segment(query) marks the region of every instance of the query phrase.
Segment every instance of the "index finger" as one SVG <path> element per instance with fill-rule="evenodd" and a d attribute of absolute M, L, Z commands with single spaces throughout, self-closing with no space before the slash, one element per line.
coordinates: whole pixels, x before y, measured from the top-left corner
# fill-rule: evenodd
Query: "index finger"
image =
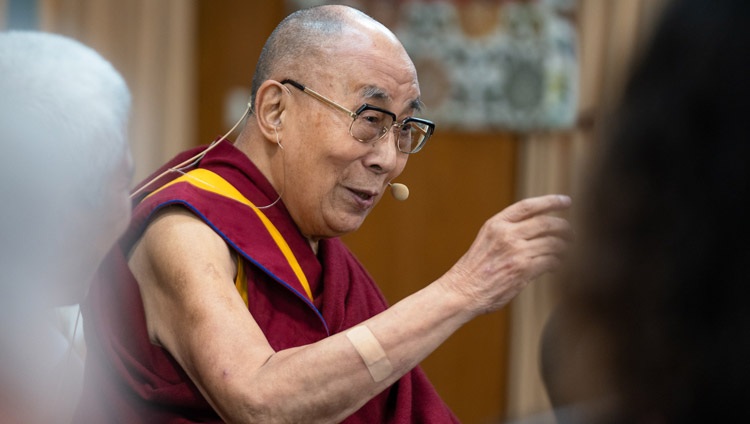
<path fill-rule="evenodd" d="M 552 194 L 524 199 L 512 204 L 501 212 L 502 217 L 509 222 L 519 222 L 540 214 L 561 211 L 569 208 L 572 203 L 571 198 L 566 195 Z"/>

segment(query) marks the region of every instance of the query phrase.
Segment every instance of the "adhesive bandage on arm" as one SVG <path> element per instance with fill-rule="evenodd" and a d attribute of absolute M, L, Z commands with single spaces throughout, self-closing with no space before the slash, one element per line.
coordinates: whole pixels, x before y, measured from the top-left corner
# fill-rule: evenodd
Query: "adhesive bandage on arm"
<path fill-rule="evenodd" d="M 346 337 L 348 338 L 363 360 L 374 381 L 379 382 L 384 380 L 392 373 L 393 368 L 385 352 L 380 344 L 368 327 L 364 326 L 358 326 L 346 332 Z"/>

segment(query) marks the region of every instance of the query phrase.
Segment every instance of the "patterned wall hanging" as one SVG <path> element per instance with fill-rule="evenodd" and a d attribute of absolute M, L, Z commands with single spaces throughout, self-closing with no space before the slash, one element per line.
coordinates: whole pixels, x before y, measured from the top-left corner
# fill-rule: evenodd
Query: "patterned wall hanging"
<path fill-rule="evenodd" d="M 571 18 L 575 12 L 575 0 L 456 0 L 450 1 L 406 0 L 361 0 L 338 2 L 354 6 L 382 22 L 394 31 L 406 48 L 417 68 L 424 102 L 427 106 L 426 115 L 437 122 L 440 128 L 451 128 L 468 131 L 505 130 L 518 132 L 570 128 L 575 124 L 578 95 L 578 72 L 576 31 Z M 288 8 L 294 9 L 332 2 L 314 0 L 288 0 Z"/>

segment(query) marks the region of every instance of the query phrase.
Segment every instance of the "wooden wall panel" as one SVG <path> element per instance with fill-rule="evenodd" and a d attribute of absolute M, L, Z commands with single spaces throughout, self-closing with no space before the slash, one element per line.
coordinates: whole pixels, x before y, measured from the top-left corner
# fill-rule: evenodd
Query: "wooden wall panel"
<path fill-rule="evenodd" d="M 394 303 L 439 277 L 467 250 L 483 222 L 514 200 L 516 149 L 516 140 L 508 134 L 468 134 L 443 131 L 438 122 L 438 131 L 425 150 L 410 158 L 406 170 L 398 180 L 410 186 L 411 196 L 404 204 L 386 196 L 359 231 L 343 238 L 376 279 L 390 302 Z M 223 112 L 224 98 L 233 86 L 248 86 L 263 43 L 274 27 L 286 15 L 282 2 L 251 2 L 240 0 L 209 1 L 201 0 L 198 4 L 197 80 L 198 106 L 198 143 L 205 143 L 224 133 Z M 465 424 L 494 422 L 505 413 L 508 323 L 508 312 L 502 311 L 478 319 L 461 329 L 422 364 L 440 393 Z"/>
<path fill-rule="evenodd" d="M 198 109 L 198 135 L 195 144 L 206 144 L 225 133 L 229 128 L 224 123 L 224 106 L 225 98 L 234 87 L 245 87 L 249 90 L 257 59 L 267 38 L 286 13 L 283 1 L 265 1 L 261 2 L 240 0 L 199 0 L 197 4 L 197 52 L 196 56 L 198 73 L 197 77 Z"/>

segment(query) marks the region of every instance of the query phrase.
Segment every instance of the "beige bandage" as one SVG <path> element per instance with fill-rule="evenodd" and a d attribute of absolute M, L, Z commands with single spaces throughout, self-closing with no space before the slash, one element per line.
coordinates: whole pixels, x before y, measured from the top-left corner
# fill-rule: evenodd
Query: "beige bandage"
<path fill-rule="evenodd" d="M 384 380 L 392 373 L 393 368 L 385 352 L 380 344 L 368 327 L 364 326 L 358 326 L 346 332 L 346 336 L 355 348 L 363 360 L 374 381 L 379 382 Z"/>

